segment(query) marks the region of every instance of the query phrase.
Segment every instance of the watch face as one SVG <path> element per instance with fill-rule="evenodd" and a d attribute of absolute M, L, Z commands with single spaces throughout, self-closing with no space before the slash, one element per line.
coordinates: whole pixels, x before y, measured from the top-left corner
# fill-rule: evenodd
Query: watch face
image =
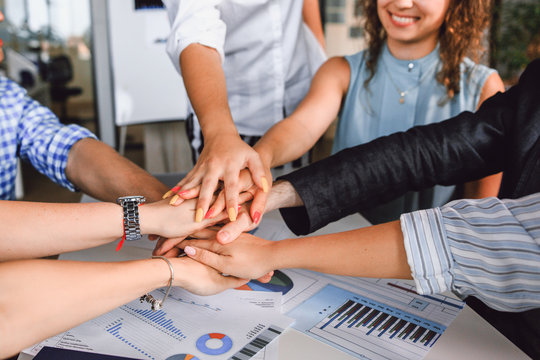
<path fill-rule="evenodd" d="M 144 203 L 146 200 L 144 196 L 127 196 L 123 197 L 119 197 L 117 200 L 117 203 L 120 204 L 127 202 L 133 202 Z"/>

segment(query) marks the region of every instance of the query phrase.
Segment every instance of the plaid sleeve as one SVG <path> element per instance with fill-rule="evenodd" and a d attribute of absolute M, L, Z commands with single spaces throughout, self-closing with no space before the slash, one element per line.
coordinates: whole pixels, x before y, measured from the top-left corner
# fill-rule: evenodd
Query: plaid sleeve
<path fill-rule="evenodd" d="M 22 107 L 18 129 L 18 138 L 20 158 L 30 161 L 33 166 L 40 172 L 48 177 L 55 182 L 73 191 L 77 190 L 71 182 L 66 178 L 65 171 L 69 152 L 74 144 L 78 141 L 84 138 L 97 138 L 94 134 L 85 128 L 75 125 L 64 125 L 60 123 L 58 119 L 50 110 L 24 94 L 24 98 L 21 99 Z"/>

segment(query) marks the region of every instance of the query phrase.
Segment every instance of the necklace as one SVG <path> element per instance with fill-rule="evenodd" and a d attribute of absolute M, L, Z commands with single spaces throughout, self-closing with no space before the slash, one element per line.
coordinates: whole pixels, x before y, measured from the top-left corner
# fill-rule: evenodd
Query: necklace
<path fill-rule="evenodd" d="M 387 73 L 388 77 L 395 88 L 400 95 L 399 103 L 404 105 L 405 101 L 405 95 L 410 91 L 415 89 L 420 86 L 432 71 L 439 63 L 439 61 L 435 62 L 422 76 L 415 85 L 405 90 L 401 90 L 397 85 L 392 76 L 386 62 L 383 58 L 382 61 L 384 68 Z M 411 62 L 408 66 L 409 73 L 415 65 Z"/>

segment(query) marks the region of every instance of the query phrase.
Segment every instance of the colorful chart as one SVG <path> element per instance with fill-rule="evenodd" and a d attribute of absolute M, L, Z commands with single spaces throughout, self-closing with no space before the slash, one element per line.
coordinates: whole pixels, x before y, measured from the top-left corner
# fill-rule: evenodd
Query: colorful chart
<path fill-rule="evenodd" d="M 282 292 L 283 295 L 287 294 L 293 287 L 293 281 L 284 273 L 278 270 L 276 270 L 270 282 L 266 283 L 262 283 L 258 281 L 254 280 L 251 281 L 241 287 L 237 288 L 240 290 L 267 291 L 276 292 Z"/>
<path fill-rule="evenodd" d="M 220 355 L 225 353 L 231 349 L 233 344 L 232 339 L 228 336 L 224 334 L 218 333 L 210 333 L 202 336 L 197 339 L 196 345 L 197 349 L 202 352 L 209 355 Z M 207 341 L 212 339 L 217 339 L 222 342 L 222 346 L 218 348 L 211 348 L 207 346 Z"/>
<path fill-rule="evenodd" d="M 193 355 L 189 354 L 177 354 L 167 358 L 166 360 L 200 360 L 200 359 Z"/>

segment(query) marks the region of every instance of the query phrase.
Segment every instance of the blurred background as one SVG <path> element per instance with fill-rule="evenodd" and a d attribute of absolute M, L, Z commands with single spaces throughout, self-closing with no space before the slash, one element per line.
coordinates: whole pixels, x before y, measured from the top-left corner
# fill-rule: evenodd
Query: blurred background
<path fill-rule="evenodd" d="M 100 138 L 152 173 L 187 172 L 192 166 L 183 127 L 187 109 L 185 95 L 180 78 L 175 72 L 165 52 L 165 41 L 169 24 L 161 0 L 0 0 L 0 7 L 7 18 L 0 26 L 0 36 L 4 41 L 5 60 L 0 69 L 6 75 L 25 87 L 31 96 L 52 109 L 64 123 L 77 123 L 97 133 Z M 527 63 L 540 56 L 540 0 L 493 0 L 492 21 L 485 39 L 486 52 L 483 62 L 497 69 L 507 86 L 514 84 Z M 361 13 L 356 13 L 355 0 L 321 0 L 320 5 L 325 32 L 328 56 L 351 54 L 364 48 Z M 80 194 L 73 194 L 45 180 L 31 168 L 23 165 L 20 194 L 24 200 L 53 201 L 79 201 Z M 314 159 L 328 155 L 333 136 L 332 127 L 315 148 Z"/>

